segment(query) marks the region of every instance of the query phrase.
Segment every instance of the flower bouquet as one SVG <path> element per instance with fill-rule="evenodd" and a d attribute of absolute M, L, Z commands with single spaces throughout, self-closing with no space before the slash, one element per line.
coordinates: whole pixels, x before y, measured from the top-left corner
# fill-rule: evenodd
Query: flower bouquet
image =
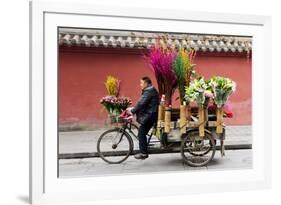
<path fill-rule="evenodd" d="M 120 115 L 122 111 L 126 110 L 132 103 L 131 99 L 127 97 L 119 97 L 120 91 L 120 80 L 112 76 L 108 76 L 105 83 L 105 86 L 108 93 L 108 95 L 104 97 L 100 100 L 100 102 L 108 112 L 112 123 L 114 122 L 118 122 L 119 120 L 119 115 Z"/>
<path fill-rule="evenodd" d="M 114 96 L 118 97 L 120 92 L 120 80 L 119 80 L 116 78 L 112 76 L 107 76 L 107 78 L 105 84 L 106 89 L 108 93 L 108 95 Z"/>
<path fill-rule="evenodd" d="M 203 137 L 205 135 L 204 132 L 205 132 L 204 128 L 205 124 L 205 120 L 207 117 L 206 109 L 208 102 L 209 97 L 211 97 L 211 95 L 210 88 L 208 84 L 204 79 L 203 77 L 202 77 L 198 79 L 194 79 L 190 84 L 189 87 L 186 87 L 185 92 L 185 99 L 189 102 L 196 102 L 198 106 L 199 124 L 199 136 Z"/>
<path fill-rule="evenodd" d="M 186 85 L 185 90 L 185 97 L 184 97 L 187 102 L 196 102 L 198 106 L 203 108 L 206 107 L 209 98 L 212 97 L 212 93 L 211 93 L 209 84 L 205 81 L 203 77 L 202 77 L 198 79 L 194 79 L 190 84 L 188 88 Z"/>
<path fill-rule="evenodd" d="M 217 114 L 216 112 L 217 118 L 217 125 L 216 132 L 218 133 L 222 133 L 223 131 L 223 113 L 224 115 L 223 107 L 227 101 L 230 95 L 235 91 L 236 87 L 236 83 L 228 78 L 221 77 L 219 76 L 215 76 L 210 79 L 209 84 L 212 90 L 212 92 L 214 96 L 214 101 L 217 107 Z"/>
<path fill-rule="evenodd" d="M 132 104 L 131 99 L 130 99 L 127 97 L 120 97 L 112 96 L 108 95 L 110 96 L 106 96 L 101 99 L 100 102 L 105 107 L 108 112 L 109 113 L 114 115 L 118 115 L 128 107 Z"/>
<path fill-rule="evenodd" d="M 177 82 L 178 90 L 179 90 L 180 108 L 180 129 L 181 133 L 186 133 L 187 119 L 191 115 L 189 114 L 189 110 L 185 109 L 187 108 L 186 103 L 184 99 L 185 93 L 185 86 L 189 86 L 191 77 L 192 73 L 193 75 L 194 68 L 193 70 L 194 64 L 193 65 L 192 62 L 194 58 L 195 54 L 194 50 L 192 50 L 188 52 L 184 49 L 180 49 L 178 52 L 176 57 L 173 63 L 173 70 L 175 74 Z M 188 114 L 185 112 L 188 111 Z"/>
<path fill-rule="evenodd" d="M 174 61 L 173 66 L 173 70 L 175 74 L 179 91 L 180 96 L 179 96 L 181 104 L 182 106 L 184 99 L 185 91 L 185 87 L 188 86 L 189 86 L 191 76 L 194 70 L 193 71 L 194 64 L 192 64 L 195 54 L 196 53 L 192 50 L 189 52 L 183 49 L 180 49 L 177 54 L 176 58 Z"/>
<path fill-rule="evenodd" d="M 100 102 L 106 109 L 109 114 L 109 116 L 111 120 L 111 122 L 118 122 L 119 118 L 119 116 L 122 112 L 123 111 L 132 104 L 132 100 L 127 97 L 120 97 L 112 96 L 108 95 L 110 96 L 106 96 L 101 99 Z"/>
<path fill-rule="evenodd" d="M 167 49 L 165 49 L 161 47 L 158 47 L 151 49 L 148 54 L 147 59 L 149 63 L 157 81 L 159 94 L 160 96 L 165 95 L 165 105 L 166 107 L 172 104 L 172 96 L 177 86 L 177 80 L 174 72 L 173 71 L 173 63 L 175 59 L 177 54 L 175 50 Z"/>
<path fill-rule="evenodd" d="M 209 82 L 209 85 L 214 95 L 214 101 L 218 108 L 223 107 L 223 106 L 227 101 L 230 95 L 235 91 L 236 87 L 236 83 L 228 78 L 226 78 L 218 76 L 215 76 L 211 78 Z"/>

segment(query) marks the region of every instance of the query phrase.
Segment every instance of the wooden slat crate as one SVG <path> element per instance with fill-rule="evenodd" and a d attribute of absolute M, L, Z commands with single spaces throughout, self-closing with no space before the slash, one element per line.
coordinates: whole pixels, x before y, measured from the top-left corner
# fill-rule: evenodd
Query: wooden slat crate
<path fill-rule="evenodd" d="M 190 117 L 191 115 L 189 106 L 183 105 L 180 106 L 180 109 L 176 109 L 178 114 L 177 113 L 178 118 L 176 118 L 176 114 L 172 119 L 172 115 L 173 113 L 171 107 L 164 107 L 163 105 L 159 105 L 158 112 L 158 122 L 157 120 L 158 134 L 161 127 L 164 128 L 164 133 L 168 133 L 173 129 L 180 129 L 181 134 L 185 133 L 187 128 L 193 128 L 197 127 L 199 130 L 199 136 L 203 137 L 205 134 L 205 130 L 206 122 L 209 127 L 216 127 L 216 133 L 220 134 L 223 133 L 223 127 L 225 126 L 223 122 L 223 115 L 224 113 L 223 108 L 218 108 L 216 112 L 216 121 L 209 121 L 207 123 L 208 118 L 208 112 L 206 109 L 202 108 L 199 107 L 198 112 L 198 117 L 197 121 L 190 121 Z"/>

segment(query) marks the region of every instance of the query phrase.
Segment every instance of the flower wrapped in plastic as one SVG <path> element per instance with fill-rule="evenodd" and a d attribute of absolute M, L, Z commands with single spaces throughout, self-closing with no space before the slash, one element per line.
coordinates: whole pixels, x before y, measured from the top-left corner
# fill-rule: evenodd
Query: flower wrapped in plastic
<path fill-rule="evenodd" d="M 100 100 L 100 102 L 106 109 L 110 115 L 114 115 L 116 116 L 118 115 L 128 107 L 132 104 L 132 102 L 130 98 L 126 97 L 107 96 L 106 96 Z"/>
<path fill-rule="evenodd" d="M 210 97 L 212 97 L 212 92 L 211 94 L 209 86 L 208 84 L 204 79 L 202 76 L 201 78 L 195 79 L 190 83 L 189 87 L 186 87 L 185 94 L 185 100 L 188 102 L 196 102 L 198 106 L 199 130 L 199 136 L 202 137 L 205 135 L 204 127 L 206 122 L 207 117 L 207 113 L 205 108 L 207 107 L 209 100 Z"/>
<path fill-rule="evenodd" d="M 203 107 L 205 107 L 208 102 L 209 97 L 213 95 L 212 94 L 210 91 L 210 88 L 208 84 L 204 79 L 203 77 L 202 77 L 198 79 L 194 79 L 190 84 L 188 88 L 187 86 L 185 89 L 185 100 L 188 102 L 196 102 L 198 106 Z"/>
<path fill-rule="evenodd" d="M 209 83 L 208 83 L 211 89 L 214 96 L 214 101 L 218 108 L 223 107 L 224 105 L 227 101 L 231 94 L 235 91 L 236 87 L 236 83 L 233 81 L 231 79 L 218 76 L 213 76 L 209 81 Z"/>

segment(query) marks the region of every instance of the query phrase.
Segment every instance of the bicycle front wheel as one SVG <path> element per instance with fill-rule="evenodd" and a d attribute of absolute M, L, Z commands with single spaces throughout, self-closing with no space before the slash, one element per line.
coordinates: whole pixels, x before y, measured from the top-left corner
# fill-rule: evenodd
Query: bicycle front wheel
<path fill-rule="evenodd" d="M 122 129 L 118 128 L 117 128 L 106 131 L 99 138 L 97 144 L 97 150 L 100 157 L 106 162 L 110 164 L 117 164 L 121 163 L 127 159 L 129 157 L 133 150 L 133 142 L 130 136 L 127 132 Z"/>

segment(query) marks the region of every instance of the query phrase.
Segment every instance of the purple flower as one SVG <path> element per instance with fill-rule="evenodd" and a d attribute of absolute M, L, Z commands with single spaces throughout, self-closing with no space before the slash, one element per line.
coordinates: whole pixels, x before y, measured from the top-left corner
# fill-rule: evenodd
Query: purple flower
<path fill-rule="evenodd" d="M 147 59 L 151 66 L 151 68 L 154 74 L 158 84 L 158 88 L 159 92 L 160 95 L 164 94 L 166 95 L 166 99 L 168 104 L 171 104 L 171 101 L 172 95 L 176 88 L 177 84 L 175 73 L 173 71 L 173 63 L 175 59 L 177 54 L 176 51 L 172 50 L 164 49 L 160 47 L 158 47 L 150 50 L 149 54 Z"/>

